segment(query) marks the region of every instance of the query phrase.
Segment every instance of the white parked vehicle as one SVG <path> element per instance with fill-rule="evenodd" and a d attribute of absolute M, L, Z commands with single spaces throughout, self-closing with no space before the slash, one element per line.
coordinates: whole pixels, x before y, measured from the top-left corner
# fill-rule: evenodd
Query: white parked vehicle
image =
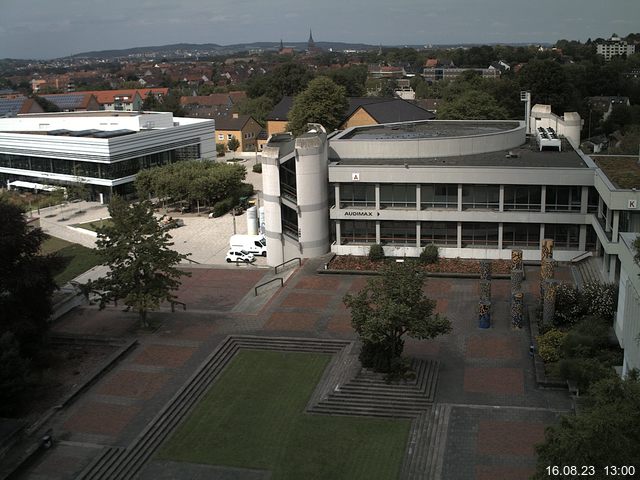
<path fill-rule="evenodd" d="M 238 234 L 230 237 L 230 245 L 231 249 L 244 250 L 255 255 L 265 256 L 267 255 L 266 240 L 264 235 L 244 235 Z"/>
<path fill-rule="evenodd" d="M 255 261 L 254 255 L 244 250 L 237 249 L 231 248 L 228 252 L 226 256 L 226 262 L 230 263 L 233 262 L 240 262 L 251 263 Z"/>

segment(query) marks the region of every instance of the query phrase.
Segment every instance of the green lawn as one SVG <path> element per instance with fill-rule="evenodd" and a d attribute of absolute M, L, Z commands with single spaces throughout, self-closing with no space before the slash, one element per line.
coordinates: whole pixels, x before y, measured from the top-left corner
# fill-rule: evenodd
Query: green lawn
<path fill-rule="evenodd" d="M 241 350 L 192 413 L 160 450 L 159 457 L 168 460 L 268 470 L 272 471 L 274 479 L 353 479 L 398 479 L 410 426 L 409 420 L 311 415 L 303 413 L 306 404 L 330 359 L 330 355 Z"/>
<path fill-rule="evenodd" d="M 79 224 L 74 225 L 74 227 L 83 228 L 87 230 L 90 230 L 95 232 L 100 227 L 106 225 L 110 225 L 112 224 L 111 219 L 101 219 L 103 220 L 98 220 L 90 222 Z"/>
<path fill-rule="evenodd" d="M 101 262 L 95 250 L 51 236 L 43 242 L 41 250 L 43 254 L 55 253 L 61 260 L 62 265 L 55 273 L 55 280 L 58 285 L 61 286 L 84 272 L 101 263 Z"/>

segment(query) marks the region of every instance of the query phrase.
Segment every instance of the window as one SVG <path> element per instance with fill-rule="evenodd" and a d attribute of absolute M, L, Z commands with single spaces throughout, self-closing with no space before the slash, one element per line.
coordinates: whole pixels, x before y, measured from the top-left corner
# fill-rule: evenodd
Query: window
<path fill-rule="evenodd" d="M 382 184 L 380 187 L 380 208 L 416 208 L 416 184 Z"/>
<path fill-rule="evenodd" d="M 224 140 L 224 134 L 218 134 L 218 140 Z"/>
<path fill-rule="evenodd" d="M 579 245 L 579 225 L 555 224 L 545 224 L 545 230 L 544 234 L 545 238 L 549 238 L 554 240 L 554 247 L 562 249 L 577 249 Z"/>
<path fill-rule="evenodd" d="M 430 244 L 434 244 L 440 246 L 445 246 L 450 245 L 457 246 L 457 222 L 421 222 L 420 227 L 420 245 L 425 246 Z"/>
<path fill-rule="evenodd" d="M 421 208 L 424 209 L 432 208 L 437 209 L 457 209 L 458 205 L 458 188 L 457 184 L 436 184 L 432 185 L 421 185 Z"/>
<path fill-rule="evenodd" d="M 297 198 L 296 166 L 294 157 L 280 165 L 280 182 L 281 190 L 283 195 L 295 199 Z"/>
<path fill-rule="evenodd" d="M 283 233 L 297 240 L 299 239 L 298 218 L 297 213 L 292 209 L 285 205 L 281 205 L 282 225 L 283 229 Z"/>
<path fill-rule="evenodd" d="M 355 207 L 360 207 L 375 208 L 375 184 L 365 184 L 354 183 L 352 184 L 340 184 L 340 208 Z"/>
<path fill-rule="evenodd" d="M 504 190 L 504 211 L 516 210 L 539 211 L 541 210 L 541 186 L 505 185 Z"/>
<path fill-rule="evenodd" d="M 540 224 L 516 223 L 503 223 L 503 248 L 518 247 L 529 247 L 538 248 L 540 244 Z"/>
<path fill-rule="evenodd" d="M 230 140 L 233 138 L 233 134 L 227 134 L 227 139 Z"/>
<path fill-rule="evenodd" d="M 581 186 L 547 186 L 546 191 L 546 202 L 545 207 L 546 211 L 570 211 L 579 212 L 581 203 Z"/>
<path fill-rule="evenodd" d="M 376 221 L 341 220 L 340 223 L 341 239 L 340 237 L 341 244 L 368 244 L 376 242 Z"/>
<path fill-rule="evenodd" d="M 398 245 L 416 246 L 416 222 L 398 221 L 380 221 L 380 239 L 382 243 Z"/>
<path fill-rule="evenodd" d="M 499 205 L 499 185 L 463 185 L 462 192 L 462 203 L 463 209 L 498 209 Z"/>
<path fill-rule="evenodd" d="M 597 213 L 598 209 L 599 198 L 600 198 L 598 193 L 595 187 L 591 186 L 588 189 L 588 196 L 587 213 Z"/>
<path fill-rule="evenodd" d="M 473 247 L 473 246 L 490 247 L 496 247 L 498 243 L 498 225 L 495 223 L 488 223 L 468 222 L 462 224 L 462 246 Z"/>

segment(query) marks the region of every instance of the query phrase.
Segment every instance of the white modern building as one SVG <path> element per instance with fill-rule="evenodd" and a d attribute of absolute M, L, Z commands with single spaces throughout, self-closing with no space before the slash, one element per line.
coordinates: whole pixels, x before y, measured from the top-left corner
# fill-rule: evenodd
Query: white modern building
<path fill-rule="evenodd" d="M 635 54 L 635 44 L 629 44 L 624 40 L 619 37 L 614 35 L 602 43 L 598 43 L 596 46 L 596 53 L 603 56 L 605 60 L 609 60 L 615 56 L 627 55 L 627 56 Z"/>
<path fill-rule="evenodd" d="M 18 185 L 66 185 L 80 182 L 88 185 L 93 198 L 106 200 L 113 194 L 128 195 L 134 192 L 133 182 L 139 170 L 189 159 L 216 159 L 214 120 L 173 117 L 171 112 L 129 112 L 99 111 L 93 112 L 54 113 L 21 115 L 15 118 L 0 119 L 0 180 L 3 186 L 9 186 L 18 180 Z"/>
<path fill-rule="evenodd" d="M 554 239 L 554 259 L 565 262 L 591 255 L 599 258 L 603 277 L 612 282 L 620 282 L 621 294 L 616 330 L 625 349 L 625 370 L 640 367 L 637 338 L 640 327 L 639 301 L 640 284 L 629 241 L 640 233 L 640 187 L 624 189 L 614 184 L 594 160 L 579 150 L 581 118 L 571 111 L 559 118 L 547 105 L 535 105 L 528 121 L 424 121 L 354 127 L 327 135 L 320 125 L 310 125 L 309 132 L 297 138 L 285 133 L 272 136 L 263 151 L 263 186 L 268 262 L 274 266 L 295 257 L 315 257 L 331 252 L 342 255 L 367 255 L 371 244 L 382 243 L 386 256 L 417 256 L 426 245 L 436 244 L 442 257 L 509 259 L 513 248 L 523 249 L 525 260 L 540 261 L 542 239 Z"/>

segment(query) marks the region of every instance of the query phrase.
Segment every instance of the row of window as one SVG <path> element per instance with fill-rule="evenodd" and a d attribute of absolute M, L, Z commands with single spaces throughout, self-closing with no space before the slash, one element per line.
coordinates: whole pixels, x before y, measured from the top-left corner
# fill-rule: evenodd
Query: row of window
<path fill-rule="evenodd" d="M 417 200 L 417 187 L 420 187 L 420 205 L 422 209 L 458 209 L 458 184 L 430 184 L 426 185 L 404 184 L 380 184 L 380 208 L 416 208 Z M 541 211 L 542 205 L 542 187 L 525 185 L 504 185 L 504 210 Z M 500 185 L 468 185 L 464 184 L 462 188 L 461 204 L 463 209 L 483 209 L 498 210 L 500 205 Z M 580 212 L 582 186 L 546 186 L 545 211 L 565 211 Z M 358 207 L 375 208 L 376 204 L 375 184 L 340 184 L 340 208 Z M 598 207 L 598 194 L 594 187 L 589 187 L 588 204 L 588 212 L 596 212 Z"/>
<path fill-rule="evenodd" d="M 109 179 L 116 179 L 133 175 L 144 169 L 168 164 L 183 160 L 196 159 L 200 157 L 200 145 L 198 144 L 168 151 L 151 154 L 111 163 L 101 163 L 51 158 L 0 154 L 0 167 L 70 175 L 81 177 Z"/>
<path fill-rule="evenodd" d="M 502 240 L 503 248 L 520 247 L 538 248 L 541 240 L 541 229 L 539 224 L 503 223 Z M 419 227 L 420 245 L 435 244 L 439 246 L 456 247 L 458 242 L 458 222 L 421 222 Z M 461 226 L 461 238 L 462 246 L 497 247 L 499 238 L 499 228 L 497 223 L 463 222 Z M 418 230 L 415 222 L 405 221 L 380 221 L 380 243 L 395 245 L 416 246 Z M 340 220 L 340 244 L 369 244 L 376 243 L 376 221 L 364 221 Z M 552 224 L 545 224 L 544 237 L 553 239 L 557 248 L 578 249 L 580 225 Z M 588 225 L 586 245 L 588 249 L 595 247 L 596 235 L 593 229 Z"/>

